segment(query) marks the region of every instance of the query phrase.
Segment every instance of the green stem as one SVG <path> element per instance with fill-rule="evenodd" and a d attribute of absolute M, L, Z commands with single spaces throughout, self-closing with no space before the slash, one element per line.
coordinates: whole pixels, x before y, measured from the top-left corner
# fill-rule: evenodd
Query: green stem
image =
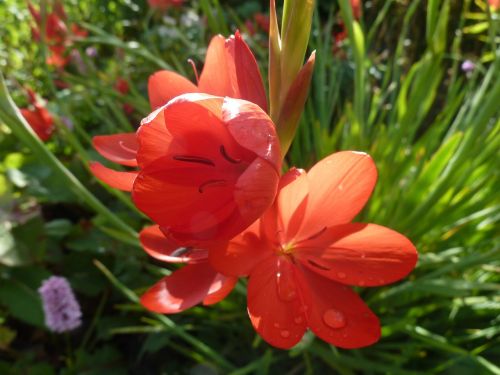
<path fill-rule="evenodd" d="M 227 371 L 231 371 L 236 368 L 229 362 L 210 347 L 204 343 L 188 333 L 165 315 L 150 312 L 150 314 L 158 320 L 162 324 L 168 328 L 181 338 L 190 344 L 205 356 L 210 358 L 222 368 Z M 122 292 L 124 296 L 132 302 L 138 304 L 140 303 L 139 297 L 135 293 L 120 282 L 105 265 L 97 260 L 94 260 L 94 264 L 115 287 Z"/>
<path fill-rule="evenodd" d="M 68 188 L 72 190 L 74 194 L 82 200 L 97 213 L 101 215 L 109 224 L 123 232 L 125 240 L 138 242 L 137 232 L 115 215 L 92 194 L 44 145 L 34 132 L 21 114 L 10 96 L 2 74 L 0 72 L 0 120 L 6 124 L 19 139 L 22 142 L 35 154 L 49 166 L 66 184 Z"/>

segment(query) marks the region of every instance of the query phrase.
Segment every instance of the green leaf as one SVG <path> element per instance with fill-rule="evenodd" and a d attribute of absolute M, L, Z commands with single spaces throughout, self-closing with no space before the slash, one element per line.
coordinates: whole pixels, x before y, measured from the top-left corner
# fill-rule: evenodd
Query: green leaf
<path fill-rule="evenodd" d="M 0 284 L 0 303 L 6 307 L 12 316 L 29 324 L 39 327 L 44 327 L 44 314 L 43 312 L 40 298 L 37 292 L 23 283 L 16 280 L 3 280 Z"/>

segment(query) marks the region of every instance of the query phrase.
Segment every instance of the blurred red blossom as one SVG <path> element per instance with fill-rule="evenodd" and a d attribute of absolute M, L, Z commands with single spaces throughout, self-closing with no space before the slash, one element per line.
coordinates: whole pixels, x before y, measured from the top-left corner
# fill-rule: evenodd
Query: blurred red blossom
<path fill-rule="evenodd" d="M 127 95 L 129 93 L 130 89 L 128 82 L 124 79 L 124 78 L 120 77 L 116 80 L 115 86 L 114 87 L 116 91 L 123 95 Z M 126 114 L 129 115 L 134 112 L 134 107 L 128 103 L 124 103 L 123 105 L 123 109 Z"/>
<path fill-rule="evenodd" d="M 392 283 L 406 276 L 416 265 L 417 253 L 413 245 L 406 237 L 388 228 L 373 224 L 350 223 L 366 203 L 376 183 L 377 171 L 371 158 L 365 153 L 346 151 L 333 154 L 319 162 L 307 174 L 304 170 L 292 169 L 282 177 L 278 196 L 272 208 L 267 211 L 259 221 L 223 246 L 216 246 L 210 250 L 209 261 L 215 269 L 229 276 L 249 276 L 247 299 L 249 316 L 256 331 L 271 345 L 281 348 L 290 348 L 299 342 L 308 327 L 318 336 L 332 345 L 344 348 L 358 348 L 372 344 L 380 338 L 380 327 L 378 318 L 349 286 L 378 286 Z"/>
<path fill-rule="evenodd" d="M 354 19 L 358 20 L 361 18 L 362 12 L 362 5 L 361 0 L 351 0 L 350 3 L 351 6 Z"/>
<path fill-rule="evenodd" d="M 248 20 L 244 23 L 247 29 L 249 34 L 252 35 L 256 34 L 257 30 L 257 27 L 261 30 L 267 34 L 269 34 L 270 26 L 270 20 L 269 15 L 261 13 L 258 13 L 254 14 L 253 20 Z"/>
<path fill-rule="evenodd" d="M 339 47 L 343 41 L 347 38 L 348 34 L 347 33 L 347 29 L 343 21 L 338 21 L 333 33 L 334 42 L 333 49 L 334 53 L 339 53 Z M 359 20 L 362 15 L 362 5 L 361 0 L 351 0 L 350 3 L 354 20 Z"/>
<path fill-rule="evenodd" d="M 50 53 L 47 57 L 46 63 L 61 69 L 68 64 L 70 60 L 70 48 L 75 37 L 80 37 L 82 38 L 87 36 L 87 31 L 74 24 L 70 24 L 69 29 L 66 23 L 67 16 L 64 10 L 62 2 L 58 0 L 52 1 L 52 11 L 47 13 L 45 21 L 45 40 Z M 41 30 L 43 22 L 41 12 L 34 7 L 32 3 L 28 1 L 28 8 L 36 24 L 32 29 L 32 36 L 37 41 L 41 41 Z"/>
<path fill-rule="evenodd" d="M 21 113 L 33 130 L 42 141 L 48 141 L 52 135 L 54 128 L 53 118 L 48 111 L 37 97 L 35 93 L 31 89 L 27 89 L 28 94 L 31 106 L 30 108 L 26 108 L 20 109 Z"/>
<path fill-rule="evenodd" d="M 184 4 L 185 0 L 148 0 L 148 3 L 150 7 L 162 10 L 168 9 L 169 7 L 176 6 L 181 6 Z"/>
<path fill-rule="evenodd" d="M 488 3 L 490 7 L 491 7 L 493 11 L 496 11 L 500 9 L 500 0 L 488 0 Z"/>

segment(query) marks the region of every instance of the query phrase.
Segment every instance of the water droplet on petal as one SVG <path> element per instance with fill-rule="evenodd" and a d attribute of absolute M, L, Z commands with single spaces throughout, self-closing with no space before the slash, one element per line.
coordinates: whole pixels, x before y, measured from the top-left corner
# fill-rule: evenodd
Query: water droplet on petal
<path fill-rule="evenodd" d="M 273 324 L 274 328 L 279 328 L 279 324 L 277 323 L 275 323 Z"/>
<path fill-rule="evenodd" d="M 280 333 L 281 337 L 286 338 L 290 337 L 290 331 L 286 330 L 282 330 Z"/>
<path fill-rule="evenodd" d="M 292 300 L 297 297 L 297 293 L 295 283 L 293 275 L 293 266 L 288 260 L 284 259 L 280 259 L 278 265 L 278 271 L 276 275 L 277 287 L 278 291 L 278 295 L 283 301 L 287 302 Z"/>
<path fill-rule="evenodd" d="M 343 279 L 347 278 L 346 277 L 346 274 L 343 272 L 338 272 L 337 274 L 338 278 Z"/>
<path fill-rule="evenodd" d="M 365 281 L 363 280 L 359 280 L 357 284 L 357 285 L 362 287 L 363 286 L 365 285 Z"/>
<path fill-rule="evenodd" d="M 343 328 L 346 324 L 346 319 L 343 313 L 339 311 L 334 309 L 330 309 L 325 312 L 323 316 L 323 321 L 324 319 L 325 324 L 332 328 L 337 329 Z"/>
<path fill-rule="evenodd" d="M 303 318 L 300 316 L 294 318 L 294 322 L 297 324 L 301 324 L 303 322 Z"/>

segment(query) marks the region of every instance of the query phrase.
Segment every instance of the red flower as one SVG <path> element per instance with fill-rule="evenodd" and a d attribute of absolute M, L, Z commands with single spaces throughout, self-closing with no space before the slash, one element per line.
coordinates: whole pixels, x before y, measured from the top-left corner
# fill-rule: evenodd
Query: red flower
<path fill-rule="evenodd" d="M 129 86 L 128 82 L 124 79 L 120 77 L 119 77 L 116 82 L 115 85 L 115 89 L 120 93 L 125 95 L 129 93 Z"/>
<path fill-rule="evenodd" d="M 32 107 L 33 108 L 25 108 L 20 110 L 23 116 L 34 131 L 42 141 L 46 141 L 50 138 L 52 134 L 54 129 L 53 122 L 53 118 L 44 106 L 37 99 L 35 94 L 32 90 L 28 89 L 28 93 Z"/>
<path fill-rule="evenodd" d="M 148 0 L 148 3 L 150 7 L 155 8 L 162 10 L 168 9 L 169 7 L 174 6 L 182 6 L 184 2 L 184 0 Z"/>
<path fill-rule="evenodd" d="M 345 25 L 343 21 L 339 21 L 337 24 L 335 29 L 333 33 L 333 37 L 334 41 L 333 50 L 334 54 L 341 52 L 339 47 L 344 40 L 348 38 L 348 33 Z M 362 13 L 362 5 L 361 0 L 351 0 L 350 4 L 352 9 L 352 12 L 354 20 L 360 20 Z"/>
<path fill-rule="evenodd" d="M 240 232 L 257 219 L 273 203 L 279 179 L 281 161 L 278 141 L 272 121 L 256 104 L 236 99 L 216 97 L 204 94 L 187 94 L 170 101 L 166 106 L 160 108 L 144 121 L 138 133 L 139 147 L 137 157 L 141 170 L 134 184 L 132 195 L 137 207 L 179 240 L 190 238 L 198 240 L 228 239 Z M 168 133 L 158 134 L 157 126 L 165 126 Z M 163 140 L 164 146 L 157 147 Z"/>
<path fill-rule="evenodd" d="M 270 20 L 269 15 L 261 13 L 258 13 L 254 15 L 254 18 L 257 24 L 262 30 L 268 34 L 270 29 Z"/>
<path fill-rule="evenodd" d="M 255 104 L 237 99 L 216 97 L 204 94 L 185 94 L 171 101 L 165 106 L 158 109 L 145 119 L 138 133 L 138 143 L 133 134 L 123 134 L 110 137 L 94 137 L 94 145 L 101 154 L 111 160 L 126 165 L 139 165 L 140 172 L 114 172 L 97 163 L 90 166 L 97 177 L 114 187 L 125 190 L 132 190 L 134 204 L 181 242 L 188 239 L 201 240 L 231 238 L 256 220 L 272 202 L 276 193 L 280 167 L 279 145 L 272 122 L 266 114 Z"/>
<path fill-rule="evenodd" d="M 128 82 L 124 79 L 120 77 L 119 77 L 116 82 L 114 87 L 116 91 L 123 95 L 127 95 L 128 94 L 130 90 Z M 124 103 L 123 105 L 123 109 L 125 113 L 129 115 L 133 113 L 134 111 L 134 107 L 128 103 Z"/>
<path fill-rule="evenodd" d="M 150 102 L 153 109 L 157 108 L 165 104 L 171 99 L 181 94 L 198 92 L 247 100 L 258 105 L 267 113 L 267 100 L 263 83 L 256 60 L 248 46 L 238 31 L 227 39 L 220 35 L 213 37 L 207 50 L 206 61 L 197 86 L 182 76 L 172 71 L 158 71 L 149 78 L 148 89 Z"/>
<path fill-rule="evenodd" d="M 269 34 L 270 26 L 270 20 L 269 15 L 268 15 L 261 13 L 255 13 L 253 19 L 254 21 L 249 20 L 245 21 L 245 25 L 250 35 L 254 35 L 257 31 L 255 25 L 267 34 Z"/>
<path fill-rule="evenodd" d="M 351 0 L 350 2 L 354 19 L 358 21 L 361 17 L 362 13 L 362 7 L 361 0 Z"/>
<path fill-rule="evenodd" d="M 150 102 L 153 108 L 166 104 L 144 119 L 137 135 L 133 133 L 94 137 L 94 147 L 105 157 L 112 161 L 129 166 L 138 166 L 140 170 L 138 180 L 138 172 L 119 172 L 111 170 L 98 163 L 92 163 L 91 168 L 95 176 L 115 188 L 131 191 L 136 205 L 179 241 L 197 240 L 228 239 L 235 235 L 256 220 L 272 202 L 276 193 L 281 161 L 279 145 L 272 122 L 261 108 L 266 107 L 266 99 L 261 77 L 255 59 L 239 34 L 226 40 L 220 36 L 213 38 L 208 49 L 206 63 L 197 86 L 175 72 L 163 71 L 154 74 L 149 81 Z M 222 96 L 231 96 L 226 98 L 194 93 L 170 100 L 180 94 L 201 91 Z M 256 104 L 236 99 L 234 97 L 249 100 Z"/>
<path fill-rule="evenodd" d="M 500 9 L 500 0 L 488 0 L 488 3 L 490 7 L 491 7 L 493 11 L 496 11 Z"/>
<path fill-rule="evenodd" d="M 411 242 L 404 236 L 387 228 L 373 224 L 351 223 L 368 199 L 376 183 L 377 173 L 372 159 L 366 154 L 348 151 L 334 154 L 322 160 L 307 173 L 301 170 L 293 169 L 282 177 L 280 191 L 273 207 L 257 222 L 244 232 L 230 241 L 227 246 L 214 247 L 210 252 L 209 259 L 214 268 L 226 275 L 235 276 L 249 275 L 248 292 L 248 311 L 253 326 L 265 340 L 276 347 L 289 348 L 298 343 L 308 327 L 320 338 L 334 345 L 344 348 L 358 348 L 372 344 L 380 338 L 379 320 L 349 286 L 377 286 L 392 283 L 406 276 L 414 267 L 417 260 L 417 253 Z"/>
<path fill-rule="evenodd" d="M 149 255 L 161 261 L 172 263 L 188 263 L 184 267 L 163 278 L 147 291 L 141 298 L 142 305 L 149 310 L 168 314 L 180 312 L 200 303 L 207 305 L 215 304 L 226 297 L 232 290 L 237 281 L 237 277 L 227 277 L 215 271 L 208 262 L 208 251 L 191 247 L 181 247 L 176 243 L 166 238 L 157 226 L 150 226 L 141 231 L 140 240 L 143 247 Z"/>
<path fill-rule="evenodd" d="M 72 37 L 86 37 L 87 31 L 80 28 L 76 25 L 72 24 L 69 31 L 65 21 L 67 17 L 61 2 L 55 1 L 52 5 L 52 11 L 47 14 L 45 26 L 45 38 L 50 54 L 47 58 L 47 64 L 62 68 L 67 65 L 70 59 L 68 48 L 73 44 Z M 40 30 L 42 26 L 42 21 L 40 12 L 28 1 L 28 8 L 35 22 L 35 27 L 31 28 L 33 37 L 36 41 L 40 41 Z"/>

